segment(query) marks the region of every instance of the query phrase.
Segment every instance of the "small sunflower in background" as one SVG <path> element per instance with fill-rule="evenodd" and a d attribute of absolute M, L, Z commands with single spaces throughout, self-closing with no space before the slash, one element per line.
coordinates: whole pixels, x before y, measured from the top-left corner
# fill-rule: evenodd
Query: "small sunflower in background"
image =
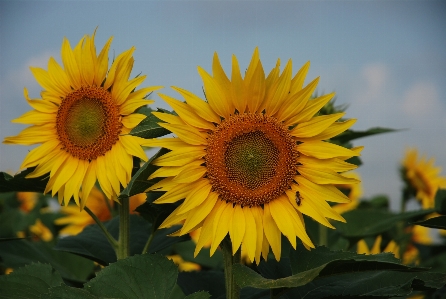
<path fill-rule="evenodd" d="M 281 234 L 285 235 L 295 249 L 297 236 L 307 248 L 315 247 L 306 232 L 302 214 L 306 214 L 327 227 L 334 228 L 326 218 L 345 221 L 325 200 L 346 204 L 350 200 L 334 185 L 358 183 L 358 179 L 345 177 L 340 173 L 357 168 L 344 160 L 360 155 L 361 148 L 348 149 L 325 141 L 345 131 L 354 124 L 355 120 L 338 121 L 345 113 L 318 116 L 318 111 L 334 97 L 333 93 L 311 99 L 320 78 L 315 79 L 304 87 L 304 82 L 309 66 L 309 61 L 292 77 L 292 61 L 289 60 L 281 74 L 280 59 L 270 73 L 265 76 L 257 47 L 243 79 L 236 56 L 232 56 L 232 71 L 229 79 L 222 68 L 218 56 L 214 55 L 211 75 L 199 66 L 198 71 L 204 83 L 206 101 L 184 89 L 172 87 L 184 97 L 185 103 L 164 94 L 159 94 L 174 110 L 177 115 L 153 112 L 163 122 L 159 124 L 173 133 L 178 137 L 147 140 L 144 146 L 168 148 L 170 152 L 154 160 L 153 164 L 161 167 L 148 178 L 163 178 L 147 190 L 166 191 L 155 203 L 173 203 L 184 199 L 180 206 L 162 223 L 161 229 L 185 221 L 178 235 L 185 235 L 201 227 L 195 255 L 210 241 L 212 255 L 228 233 L 232 242 L 233 254 L 242 246 L 251 261 L 259 262 L 261 256 L 267 258 L 270 246 L 276 259 L 281 260 Z"/>
<path fill-rule="evenodd" d="M 148 160 L 140 145 L 144 139 L 127 134 L 146 116 L 133 112 L 137 109 L 153 102 L 144 99 L 147 94 L 161 87 L 147 87 L 134 91 L 146 79 L 145 75 L 129 79 L 134 60 L 133 55 L 134 47 L 117 56 L 109 68 L 108 54 L 112 38 L 107 41 L 101 52 L 97 55 L 93 36 L 84 36 L 73 50 L 68 40 L 64 39 L 62 43 L 61 56 L 63 66 L 59 65 L 52 56 L 48 63 L 48 70 L 31 66 L 31 71 L 39 84 L 43 87 L 40 99 L 31 99 L 25 87 L 24 97 L 33 109 L 11 122 L 31 125 L 16 136 L 6 137 L 3 143 L 27 145 L 42 144 L 30 151 L 22 163 L 21 168 L 37 167 L 26 178 L 34 178 L 49 174 L 49 179 L 44 193 L 51 191 L 53 196 L 58 193 L 59 202 L 67 205 L 72 196 L 77 205 L 83 208 L 94 184 L 98 181 L 107 198 L 115 198 L 120 192 L 120 186 L 125 187 L 129 182 L 133 165 L 133 156 Z"/>
<path fill-rule="evenodd" d="M 359 204 L 359 200 L 363 193 L 362 185 L 360 184 L 337 184 L 336 187 L 345 192 L 350 200 L 350 203 L 339 203 L 331 207 L 340 214 L 356 209 Z M 342 174 L 343 176 L 353 178 L 360 180 L 359 174 L 355 172 L 350 172 Z"/>
<path fill-rule="evenodd" d="M 396 258 L 400 257 L 398 244 L 394 241 L 392 240 L 388 243 L 384 249 L 381 249 L 382 237 L 381 235 L 380 235 L 376 237 L 376 238 L 373 245 L 369 249 L 369 247 L 364 239 L 361 239 L 357 244 L 357 253 L 360 254 L 368 254 L 366 255 L 374 254 L 378 254 L 384 252 L 389 252 L 394 254 Z"/>
<path fill-rule="evenodd" d="M 407 184 L 405 192 L 405 200 L 409 199 L 408 197 L 414 196 L 417 200 L 421 202 L 423 209 L 431 208 L 435 206 L 435 196 L 439 188 L 446 188 L 446 177 L 440 176 L 441 171 L 441 167 L 436 167 L 434 158 L 427 159 L 424 155 L 418 160 L 418 151 L 415 149 L 408 149 L 402 164 L 402 175 Z"/>
<path fill-rule="evenodd" d="M 60 213 L 66 215 L 58 219 L 53 222 L 57 225 L 67 225 L 59 231 L 61 235 L 76 235 L 82 231 L 86 226 L 96 223 L 90 215 L 85 210 L 81 210 L 75 205 L 61 206 Z M 112 219 L 111 209 L 115 205 L 112 200 L 108 206 L 107 200 L 102 192 L 98 188 L 94 187 L 89 196 L 86 206 L 90 209 L 92 213 L 96 215 L 101 222 L 104 222 Z M 130 213 L 135 213 L 135 209 L 146 201 L 146 193 L 142 193 L 130 197 L 129 199 Z"/>

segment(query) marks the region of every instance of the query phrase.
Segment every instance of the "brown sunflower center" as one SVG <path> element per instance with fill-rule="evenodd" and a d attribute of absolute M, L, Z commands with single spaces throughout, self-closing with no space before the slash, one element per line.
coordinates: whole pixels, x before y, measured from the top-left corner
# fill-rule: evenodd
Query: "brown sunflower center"
<path fill-rule="evenodd" d="M 267 203 L 283 194 L 290 186 L 297 171 L 297 163 L 298 153 L 295 147 L 295 142 L 285 127 L 274 118 L 259 114 L 243 114 L 233 116 L 221 123 L 208 139 L 207 153 L 205 159 L 208 172 L 208 177 L 213 187 L 213 190 L 219 194 L 223 200 L 245 206 L 261 205 Z"/>
<path fill-rule="evenodd" d="M 109 151 L 116 142 L 118 141 L 122 126 L 118 108 L 113 102 L 110 93 L 102 88 L 98 87 L 83 87 L 70 93 L 62 102 L 58 111 L 56 124 L 58 136 L 65 150 L 73 156 L 83 160 L 93 160 Z"/>

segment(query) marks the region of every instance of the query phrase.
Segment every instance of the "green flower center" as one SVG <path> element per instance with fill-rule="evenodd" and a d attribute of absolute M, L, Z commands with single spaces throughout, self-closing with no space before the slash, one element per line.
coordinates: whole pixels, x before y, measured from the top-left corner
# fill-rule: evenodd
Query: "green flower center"
<path fill-rule="evenodd" d="M 272 141 L 266 137 L 264 133 L 260 131 L 254 131 L 236 137 L 229 142 L 225 154 L 225 163 L 227 168 L 228 178 L 231 181 L 237 182 L 241 185 L 249 189 L 254 190 L 268 183 L 276 174 L 276 167 L 279 160 L 279 151 Z"/>
<path fill-rule="evenodd" d="M 109 151 L 116 142 L 118 141 L 122 126 L 118 108 L 112 101 L 110 93 L 102 88 L 98 87 L 83 87 L 70 93 L 62 102 L 58 111 L 56 125 L 59 138 L 65 150 L 73 156 L 83 160 L 93 160 Z"/>

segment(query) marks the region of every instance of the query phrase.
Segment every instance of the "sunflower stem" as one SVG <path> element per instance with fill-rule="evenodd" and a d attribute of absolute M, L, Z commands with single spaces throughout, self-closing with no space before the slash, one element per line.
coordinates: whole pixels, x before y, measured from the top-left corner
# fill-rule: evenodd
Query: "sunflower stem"
<path fill-rule="evenodd" d="M 153 239 L 156 232 L 156 229 L 154 232 L 153 230 L 147 241 L 142 252 L 142 254 L 143 254 L 147 253 L 151 243 Z"/>
<path fill-rule="evenodd" d="M 129 243 L 130 228 L 129 205 L 129 197 L 121 197 L 121 203 L 118 207 L 119 213 L 119 236 L 118 243 L 117 258 L 118 260 L 127 258 L 129 255 Z"/>
<path fill-rule="evenodd" d="M 319 227 L 319 246 L 326 246 L 328 245 L 328 241 L 327 228 L 326 226 L 320 224 Z"/>
<path fill-rule="evenodd" d="M 102 231 L 112 247 L 116 251 L 118 247 L 118 242 L 109 232 L 105 227 L 99 218 L 86 206 L 85 205 L 84 209 L 93 219 Z"/>
<path fill-rule="evenodd" d="M 224 260 L 225 274 L 226 296 L 227 299 L 240 299 L 240 289 L 235 282 L 233 271 L 233 265 L 241 262 L 241 250 L 239 249 L 236 253 L 232 254 L 232 244 L 228 235 L 223 240 L 220 245 L 223 253 Z"/>

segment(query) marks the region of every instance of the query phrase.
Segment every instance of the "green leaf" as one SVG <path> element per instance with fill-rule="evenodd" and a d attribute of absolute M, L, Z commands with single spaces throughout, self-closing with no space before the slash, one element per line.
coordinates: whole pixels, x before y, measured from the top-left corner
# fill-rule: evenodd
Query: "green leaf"
<path fill-rule="evenodd" d="M 435 199 L 435 208 L 438 213 L 442 215 L 446 215 L 446 189 L 439 189 L 436 194 Z"/>
<path fill-rule="evenodd" d="M 61 277 L 50 265 L 37 263 L 25 266 L 25 267 L 14 270 L 11 274 L 0 276 L 0 298 L 40 298 L 40 296 L 46 293 L 50 287 L 61 285 L 63 282 Z"/>
<path fill-rule="evenodd" d="M 36 178 L 27 179 L 25 176 L 32 172 L 35 168 L 34 166 L 33 168 L 29 168 L 14 176 L 9 175 L 9 174 L 4 172 L 0 172 L 0 192 L 11 192 L 15 191 L 26 192 L 36 192 L 43 193 L 49 178 L 48 175 L 46 175 Z"/>
<path fill-rule="evenodd" d="M 391 132 L 400 131 L 395 129 L 387 128 L 375 127 L 369 129 L 365 131 L 358 131 L 348 130 L 337 136 L 331 139 L 335 140 L 340 143 L 345 143 L 350 141 L 356 139 L 373 135 Z"/>
<path fill-rule="evenodd" d="M 439 216 L 437 217 L 428 219 L 423 221 L 415 222 L 414 224 L 426 227 L 440 229 L 446 229 L 446 216 Z"/>
<path fill-rule="evenodd" d="M 154 204 L 150 202 L 146 202 L 136 208 L 136 212 L 138 212 L 141 216 L 152 224 L 152 230 L 156 230 L 161 224 L 175 209 L 179 205 L 173 204 Z M 162 193 L 161 191 L 156 193 Z"/>
<path fill-rule="evenodd" d="M 84 283 L 93 271 L 94 266 L 92 262 L 88 260 L 70 253 L 57 251 L 53 250 L 49 244 L 44 242 L 31 242 L 25 239 L 20 240 L 2 241 L 0 248 L 0 257 L 4 266 L 15 269 L 24 266 L 33 262 L 49 263 L 61 274 L 63 278 Z"/>
<path fill-rule="evenodd" d="M 99 227 L 95 224 L 86 227 L 80 234 L 60 239 L 54 249 L 73 253 L 82 256 L 97 262 L 104 266 L 116 261 L 116 254 Z M 140 216 L 132 214 L 130 217 L 130 254 L 132 255 L 141 253 L 150 234 L 151 230 L 151 224 L 146 221 Z M 172 227 L 170 228 L 157 231 L 152 241 L 149 252 L 155 252 L 182 241 L 188 240 L 189 236 L 175 237 L 166 236 L 176 231 L 179 227 Z M 115 239 L 119 234 L 119 217 L 116 217 L 111 220 L 103 224 Z"/>
<path fill-rule="evenodd" d="M 153 185 L 155 181 L 153 180 L 147 181 L 148 177 L 156 170 L 159 168 L 159 167 L 152 164 L 152 161 L 158 157 L 166 153 L 168 151 L 165 149 L 161 149 L 142 166 L 131 179 L 127 186 L 121 193 L 118 198 L 129 197 L 140 193 L 144 193 L 146 189 Z"/>
<path fill-rule="evenodd" d="M 40 298 L 51 299 L 97 299 L 106 298 L 104 297 L 99 297 L 94 295 L 83 289 L 78 288 L 70 287 L 66 285 L 60 285 L 62 286 L 57 286 L 49 289 L 49 292 L 47 293 L 43 296 Z"/>
<path fill-rule="evenodd" d="M 148 139 L 160 137 L 171 133 L 170 131 L 158 125 L 158 123 L 161 122 L 156 116 L 151 113 L 152 109 L 148 108 L 142 113 L 148 116 L 139 123 L 136 127 L 131 130 L 130 135 L 131 135 Z M 160 112 L 168 113 L 168 111 L 163 109 L 161 110 L 157 110 Z M 139 114 L 143 111 L 138 111 Z"/>
<path fill-rule="evenodd" d="M 200 291 L 192 294 L 185 297 L 185 299 L 207 299 L 211 298 L 211 297 L 209 293 L 204 291 Z"/>
<path fill-rule="evenodd" d="M 402 213 L 400 214 L 395 214 L 387 211 L 370 209 L 358 209 L 344 213 L 343 216 L 347 222 L 345 223 L 334 223 L 334 225 L 341 235 L 352 238 L 353 237 L 360 238 L 377 235 L 387 231 L 401 221 L 416 220 L 434 211 L 433 209 Z"/>
<path fill-rule="evenodd" d="M 174 288 L 178 273 L 176 265 L 165 257 L 160 255 L 144 254 L 146 255 L 139 255 L 120 260 L 110 265 L 99 272 L 96 277 L 85 284 L 84 288 L 94 295 L 115 298 L 151 298 L 168 299 L 171 293 Z"/>

